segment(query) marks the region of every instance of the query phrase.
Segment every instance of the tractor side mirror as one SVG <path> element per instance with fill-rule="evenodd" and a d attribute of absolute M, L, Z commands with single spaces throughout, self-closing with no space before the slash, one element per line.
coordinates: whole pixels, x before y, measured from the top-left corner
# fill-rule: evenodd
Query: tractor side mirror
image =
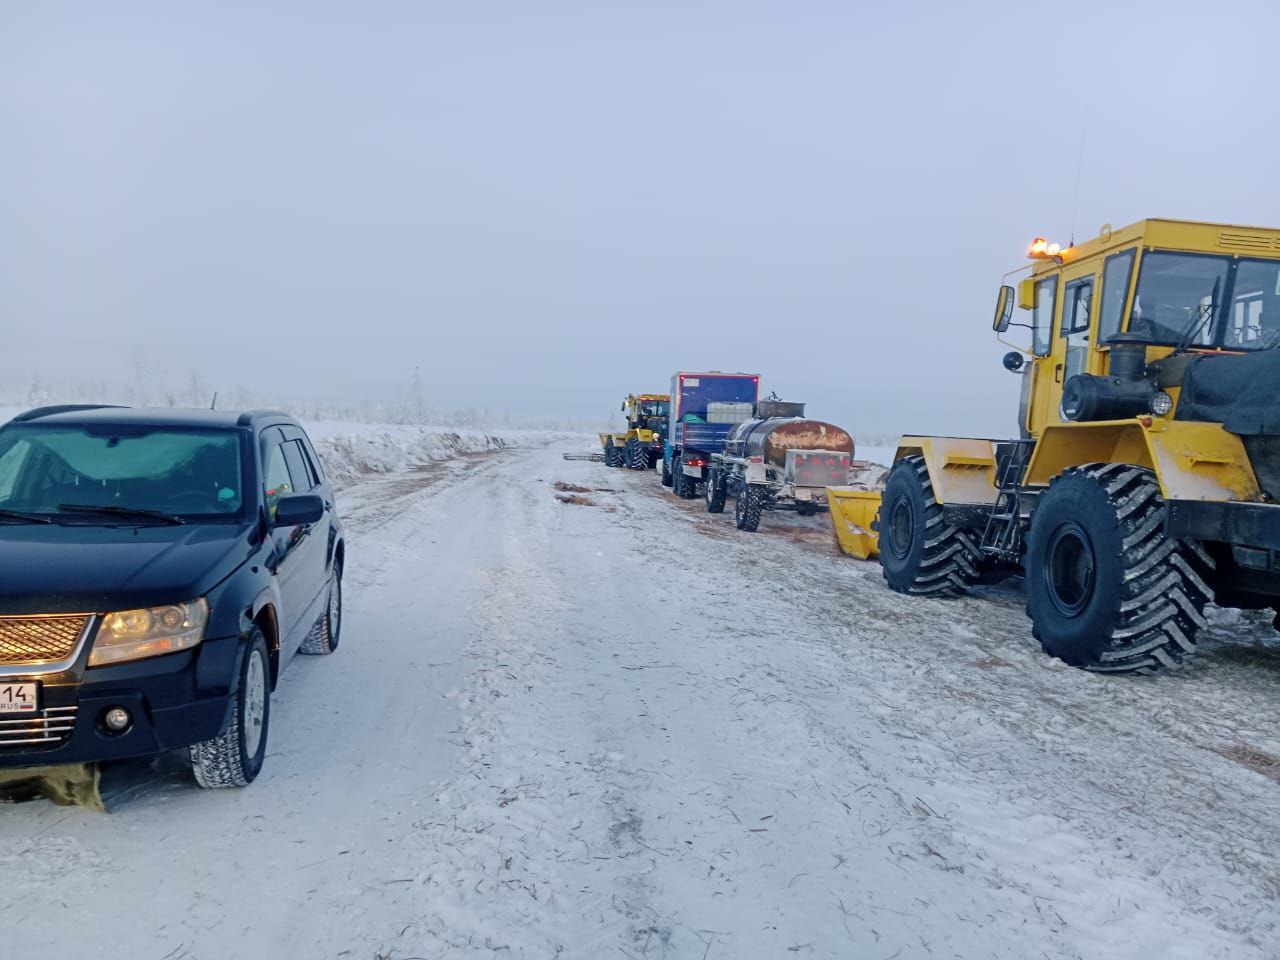
<path fill-rule="evenodd" d="M 1025 361 L 1023 354 L 1017 351 L 1010 351 L 1003 356 L 1002 363 L 1005 368 L 1011 372 L 1018 373 L 1024 365 Z"/>
<path fill-rule="evenodd" d="M 1004 285 L 1000 288 L 993 323 L 993 330 L 998 333 L 1004 333 L 1010 326 L 1015 299 L 1015 292 L 1013 286 Z"/>

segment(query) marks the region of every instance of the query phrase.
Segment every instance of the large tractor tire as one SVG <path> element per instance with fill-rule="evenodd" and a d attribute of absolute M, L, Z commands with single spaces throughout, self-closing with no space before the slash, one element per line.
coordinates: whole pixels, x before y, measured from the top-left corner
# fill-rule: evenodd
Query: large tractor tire
<path fill-rule="evenodd" d="M 710 471 L 708 479 L 705 485 L 705 492 L 706 508 L 709 513 L 718 514 L 724 511 L 727 493 L 727 478 L 721 469 L 713 467 Z"/>
<path fill-rule="evenodd" d="M 947 524 L 941 506 L 937 503 L 924 459 L 918 455 L 900 459 L 889 472 L 875 529 L 879 532 L 879 550 L 883 574 L 890 589 L 907 594 L 940 597 L 961 596 L 977 578 L 982 557 L 977 538 L 972 531 Z"/>
<path fill-rule="evenodd" d="M 607 467 L 618 467 L 622 466 L 622 452 L 611 443 L 606 445 L 604 454 L 605 458 L 604 462 Z"/>
<path fill-rule="evenodd" d="M 740 530 L 748 532 L 754 532 L 758 530 L 765 503 L 765 486 L 761 484 L 745 484 L 736 499 L 735 508 L 735 525 Z"/>
<path fill-rule="evenodd" d="M 1071 665 L 1105 673 L 1150 672 L 1179 665 L 1187 654 L 1194 653 L 1196 634 L 1205 624 L 1203 608 L 1213 594 L 1203 578 L 1213 564 L 1198 544 L 1168 538 L 1164 532 L 1164 504 L 1153 472 L 1127 464 L 1108 463 L 1071 468 L 1054 478 L 1035 506 L 1027 538 L 1026 569 L 1027 611 L 1043 650 Z"/>
<path fill-rule="evenodd" d="M 696 498 L 697 494 L 696 487 L 697 481 L 683 473 L 683 455 L 679 455 L 673 463 L 673 491 L 678 498 L 687 500 Z"/>
<path fill-rule="evenodd" d="M 662 462 L 661 477 L 661 482 L 663 486 L 669 487 L 673 487 L 673 478 L 672 461 L 667 459 L 664 455 Z"/>
<path fill-rule="evenodd" d="M 637 438 L 633 437 L 627 440 L 625 451 L 625 459 L 627 467 L 634 470 L 643 470 L 648 468 L 648 454 Z"/>

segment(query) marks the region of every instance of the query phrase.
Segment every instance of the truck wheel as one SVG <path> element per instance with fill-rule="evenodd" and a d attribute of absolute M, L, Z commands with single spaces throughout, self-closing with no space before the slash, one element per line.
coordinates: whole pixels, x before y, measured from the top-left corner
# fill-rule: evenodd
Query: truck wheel
<path fill-rule="evenodd" d="M 919 456 L 909 456 L 897 461 L 887 479 L 880 509 L 874 528 L 879 532 L 882 572 L 889 587 L 897 592 L 915 595 L 949 597 L 960 596 L 978 576 L 981 553 L 973 532 L 946 524 L 942 508 L 936 501 L 924 459 Z"/>
<path fill-rule="evenodd" d="M 706 509 L 709 513 L 718 514 L 723 512 L 726 503 L 727 487 L 727 480 L 720 468 L 712 468 L 705 486 Z"/>
<path fill-rule="evenodd" d="M 678 498 L 688 500 L 696 497 L 696 481 L 684 474 L 683 469 L 683 458 L 680 454 L 673 464 L 673 491 Z"/>
<path fill-rule="evenodd" d="M 669 487 L 673 487 L 673 472 L 671 466 L 671 461 L 664 456 L 662 461 L 661 482 L 663 486 Z"/>
<path fill-rule="evenodd" d="M 647 462 L 647 453 L 642 447 L 638 439 L 633 437 L 626 442 L 626 466 L 635 470 L 642 470 L 646 468 Z"/>
<path fill-rule="evenodd" d="M 239 681 L 230 721 L 224 733 L 213 739 L 192 745 L 189 750 L 194 775 L 198 784 L 205 788 L 243 787 L 252 782 L 260 772 L 265 755 L 270 715 L 270 667 L 266 642 L 261 630 L 255 627 L 249 638 L 247 650 L 240 669 Z"/>
<path fill-rule="evenodd" d="M 1213 563 L 1197 544 L 1174 540 L 1164 535 L 1164 505 L 1155 476 L 1149 469 L 1111 462 L 1071 468 L 1054 478 L 1035 506 L 1027 538 L 1026 571 L 1027 611 L 1043 650 L 1071 665 L 1104 672 L 1150 672 L 1179 664 L 1193 649 L 1198 630 L 1204 626 L 1203 608 L 1213 594 L 1203 578 Z"/>
<path fill-rule="evenodd" d="M 736 500 L 735 509 L 735 524 L 738 529 L 748 532 L 754 532 L 758 529 L 764 505 L 765 491 L 764 484 L 745 484 Z"/>

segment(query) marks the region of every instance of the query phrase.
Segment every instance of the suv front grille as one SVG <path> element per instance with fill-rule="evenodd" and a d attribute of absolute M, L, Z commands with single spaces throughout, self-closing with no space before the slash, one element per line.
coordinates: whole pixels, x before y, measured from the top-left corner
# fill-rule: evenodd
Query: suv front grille
<path fill-rule="evenodd" d="M 0 617 L 0 665 L 37 665 L 62 661 L 70 656 L 89 619 L 87 615 L 70 616 Z"/>
<path fill-rule="evenodd" d="M 29 747 L 38 746 L 51 748 L 65 742 L 75 726 L 77 706 L 47 708 L 38 715 L 9 719 L 0 719 L 0 749 L 8 747 Z"/>

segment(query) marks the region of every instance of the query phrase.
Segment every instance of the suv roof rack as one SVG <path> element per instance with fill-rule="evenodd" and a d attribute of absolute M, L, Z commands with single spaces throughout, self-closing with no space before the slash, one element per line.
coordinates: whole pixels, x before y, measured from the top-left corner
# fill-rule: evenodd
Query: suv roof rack
<path fill-rule="evenodd" d="M 25 422 L 57 414 L 98 409 L 123 409 L 125 405 L 115 404 L 62 404 L 60 405 L 48 405 L 28 410 L 13 417 L 11 422 Z"/>
<path fill-rule="evenodd" d="M 292 419 L 291 415 L 282 411 L 261 409 L 263 410 L 249 410 L 241 413 L 237 421 L 237 426 L 246 426 L 251 425 L 254 420 L 263 417 L 284 417 Z"/>

